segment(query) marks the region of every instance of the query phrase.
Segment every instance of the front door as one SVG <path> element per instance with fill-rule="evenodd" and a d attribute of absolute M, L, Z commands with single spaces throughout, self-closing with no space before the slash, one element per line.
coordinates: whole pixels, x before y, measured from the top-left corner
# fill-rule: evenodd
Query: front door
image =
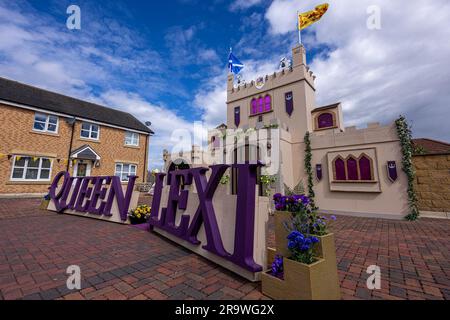
<path fill-rule="evenodd" d="M 82 162 L 77 162 L 74 169 L 74 176 L 77 177 L 85 177 L 90 175 L 91 167 L 92 166 L 88 163 Z"/>

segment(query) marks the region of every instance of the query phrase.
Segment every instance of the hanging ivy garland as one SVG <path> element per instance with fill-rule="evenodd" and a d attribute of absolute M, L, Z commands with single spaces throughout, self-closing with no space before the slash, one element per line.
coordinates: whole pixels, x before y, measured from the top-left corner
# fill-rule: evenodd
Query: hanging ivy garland
<path fill-rule="evenodd" d="M 403 170 L 407 176 L 408 182 L 407 195 L 408 193 L 408 203 L 410 212 L 405 218 L 411 221 L 417 220 L 419 216 L 419 211 L 417 205 L 417 196 L 414 189 L 415 173 L 412 162 L 412 156 L 414 152 L 411 129 L 404 116 L 400 116 L 395 122 L 402 150 L 402 164 Z"/>
<path fill-rule="evenodd" d="M 304 160 L 305 164 L 305 170 L 307 174 L 308 178 L 308 196 L 310 199 L 312 208 L 316 208 L 314 198 L 315 198 L 315 194 L 313 188 L 314 185 L 312 165 L 311 163 L 312 159 L 312 153 L 310 137 L 310 133 L 308 132 L 307 131 L 304 137 L 305 149 L 305 156 Z"/>

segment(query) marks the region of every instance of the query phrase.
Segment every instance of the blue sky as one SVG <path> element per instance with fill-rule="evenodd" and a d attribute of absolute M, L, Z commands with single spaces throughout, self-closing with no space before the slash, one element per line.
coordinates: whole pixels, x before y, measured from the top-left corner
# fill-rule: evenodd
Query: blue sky
<path fill-rule="evenodd" d="M 321 2 L 294 0 L 222 0 L 110 1 L 0 0 L 0 76 L 5 77 L 131 112 L 143 121 L 150 120 L 156 133 L 150 147 L 151 167 L 160 166 L 162 149 L 169 148 L 173 141 L 173 129 L 184 129 L 192 133 L 194 121 L 203 121 L 208 128 L 225 121 L 225 104 L 226 68 L 229 46 L 245 65 L 244 78 L 248 80 L 277 70 L 279 58 L 288 55 L 297 38 L 295 27 L 295 11 L 310 9 Z M 322 105 L 339 101 L 343 103 L 346 125 L 364 126 L 366 122 L 379 121 L 387 124 L 400 114 L 406 114 L 413 124 L 416 136 L 450 141 L 450 132 L 443 121 L 449 116 L 450 80 L 448 68 L 450 53 L 450 31 L 446 27 L 450 18 L 450 4 L 444 0 L 427 1 L 349 0 L 330 0 L 330 10 L 321 22 L 310 28 L 303 36 L 310 66 L 317 76 L 317 105 Z M 67 30 L 66 25 L 66 9 L 71 3 L 81 7 L 82 30 Z M 373 31 L 366 28 L 367 8 L 375 4 L 381 9 L 382 29 Z"/>

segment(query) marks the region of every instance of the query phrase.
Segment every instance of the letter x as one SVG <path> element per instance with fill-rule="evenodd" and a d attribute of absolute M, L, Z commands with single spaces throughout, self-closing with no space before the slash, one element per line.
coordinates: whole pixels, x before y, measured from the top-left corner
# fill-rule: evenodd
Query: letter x
<path fill-rule="evenodd" d="M 224 257 L 229 255 L 224 248 L 217 222 L 212 201 L 213 197 L 221 178 L 229 166 L 227 165 L 216 165 L 210 166 L 211 170 L 211 175 L 208 182 L 205 173 L 209 170 L 206 168 L 197 168 L 191 169 L 198 195 L 199 205 L 194 216 L 185 236 L 185 240 L 197 245 L 201 242 L 196 237 L 203 222 L 206 236 L 207 244 L 203 246 L 204 249 L 220 256 Z"/>

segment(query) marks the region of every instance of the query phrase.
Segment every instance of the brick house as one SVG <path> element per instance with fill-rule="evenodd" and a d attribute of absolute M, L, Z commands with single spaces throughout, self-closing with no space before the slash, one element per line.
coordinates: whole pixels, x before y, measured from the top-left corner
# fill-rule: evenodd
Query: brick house
<path fill-rule="evenodd" d="M 138 182 L 144 182 L 148 168 L 148 149 L 149 139 L 153 132 L 131 114 L 73 98 L 6 79 L 0 77 L 0 120 L 1 124 L 0 137 L 0 196 L 39 195 L 45 194 L 52 178 L 59 172 L 68 170 L 71 175 L 77 176 L 116 175 L 121 176 L 124 183 L 128 180 L 127 175 L 139 175 Z"/>

